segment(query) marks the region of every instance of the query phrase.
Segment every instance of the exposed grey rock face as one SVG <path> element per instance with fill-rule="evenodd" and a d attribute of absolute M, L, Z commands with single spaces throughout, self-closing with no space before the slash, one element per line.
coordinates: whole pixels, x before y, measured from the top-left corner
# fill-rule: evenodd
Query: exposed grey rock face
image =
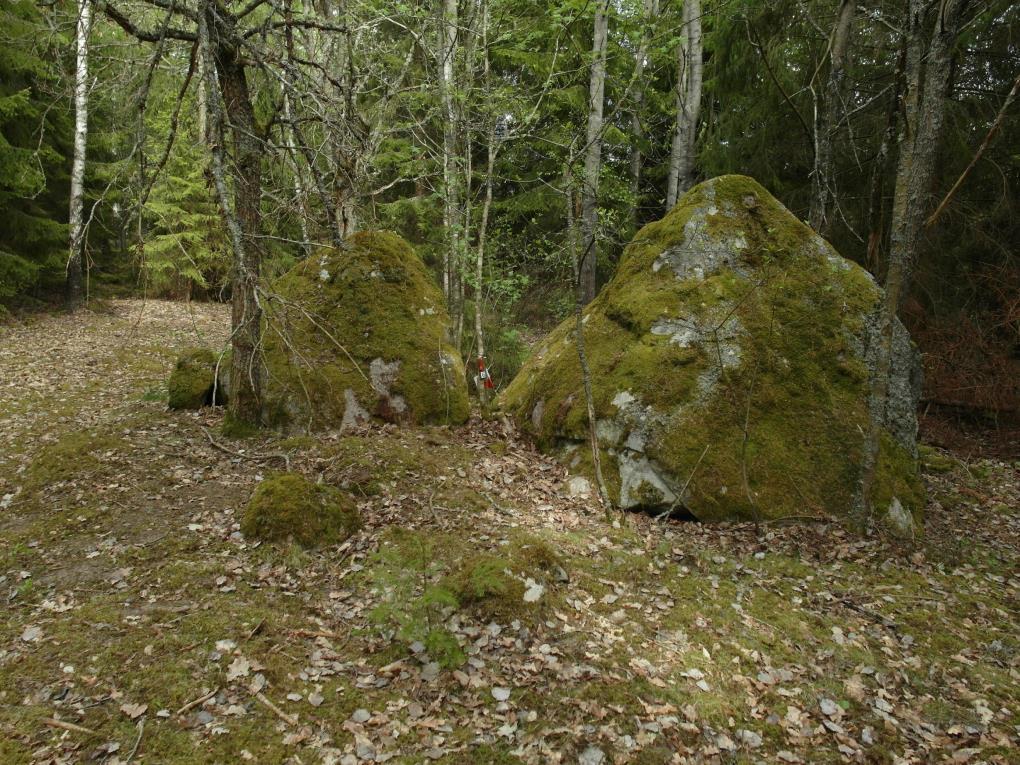
<path fill-rule="evenodd" d="M 874 497 L 881 512 L 910 518 L 924 506 L 916 461 L 916 409 L 920 388 L 919 356 L 902 324 L 894 327 L 894 355 L 888 403 L 879 413 L 869 403 L 881 292 L 869 274 L 841 256 L 751 179 L 726 175 L 695 187 L 665 219 L 646 226 L 627 249 L 616 275 L 583 315 L 603 464 L 612 498 L 621 508 L 682 508 L 705 520 L 851 514 L 861 503 L 863 455 L 872 416 L 884 429 Z M 589 476 L 591 459 L 587 443 L 587 420 L 571 319 L 557 328 L 535 352 L 501 399 L 501 404 L 542 447 L 560 453 L 574 471 Z"/>

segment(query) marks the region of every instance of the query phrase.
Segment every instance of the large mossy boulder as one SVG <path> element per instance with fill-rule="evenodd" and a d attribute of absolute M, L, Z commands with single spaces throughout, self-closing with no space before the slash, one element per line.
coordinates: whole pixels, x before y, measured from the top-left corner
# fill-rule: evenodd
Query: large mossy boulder
<path fill-rule="evenodd" d="M 752 179 L 731 174 L 708 181 L 689 191 L 666 217 L 643 228 L 625 251 L 614 278 L 584 311 L 583 322 L 604 470 L 612 499 L 623 508 L 684 509 L 701 520 L 756 519 L 814 516 L 849 516 L 862 508 L 863 463 L 870 422 L 869 377 L 878 338 L 879 288 L 865 270 L 845 259 Z M 501 398 L 501 406 L 545 449 L 561 452 L 577 472 L 590 473 L 586 411 L 572 317 L 555 329 L 532 356 Z M 872 502 L 899 525 L 920 513 L 925 498 L 917 470 L 915 413 L 920 383 L 919 357 L 904 327 L 896 323 L 890 401 L 881 416 L 882 438 Z"/>
<path fill-rule="evenodd" d="M 344 541 L 360 527 L 360 520 L 353 499 L 335 487 L 314 483 L 297 473 L 284 473 L 266 478 L 256 488 L 242 517 L 241 532 L 248 538 L 274 542 L 291 541 L 307 548 L 326 546 Z"/>
<path fill-rule="evenodd" d="M 369 231 L 353 234 L 342 249 L 325 250 L 304 260 L 277 281 L 267 305 L 267 321 L 264 336 L 266 375 L 263 411 L 266 425 L 292 431 L 344 429 L 372 420 L 403 423 L 458 424 L 468 419 L 469 406 L 464 367 L 457 350 L 446 341 L 449 321 L 442 294 L 423 262 L 404 239 L 390 232 Z"/>
<path fill-rule="evenodd" d="M 230 360 L 229 353 L 221 357 L 210 349 L 198 347 L 182 351 L 168 380 L 168 406 L 172 409 L 198 409 L 210 405 L 225 405 L 227 398 Z"/>

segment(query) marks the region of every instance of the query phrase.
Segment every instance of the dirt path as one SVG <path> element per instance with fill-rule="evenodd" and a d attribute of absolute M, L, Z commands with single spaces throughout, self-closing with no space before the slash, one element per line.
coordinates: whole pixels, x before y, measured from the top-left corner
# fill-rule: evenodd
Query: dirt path
<path fill-rule="evenodd" d="M 833 762 L 1019 762 L 1020 515 L 1016 464 L 943 462 L 946 472 L 928 474 L 932 499 L 926 541 L 908 549 L 852 537 L 832 526 L 755 528 L 653 523 L 645 517 L 607 522 L 588 501 L 564 496 L 564 472 L 499 423 L 474 421 L 463 429 L 369 430 L 355 434 L 229 441 L 218 434 L 219 412 L 169 413 L 162 402 L 175 350 L 198 341 L 223 342 L 227 318 L 225 307 L 117 300 L 107 313 L 45 319 L 0 329 L 0 592 L 6 603 L 0 644 L 0 762 L 262 763 Z M 365 528 L 341 546 L 315 552 L 252 543 L 237 530 L 242 511 L 259 479 L 286 467 L 354 494 Z"/>

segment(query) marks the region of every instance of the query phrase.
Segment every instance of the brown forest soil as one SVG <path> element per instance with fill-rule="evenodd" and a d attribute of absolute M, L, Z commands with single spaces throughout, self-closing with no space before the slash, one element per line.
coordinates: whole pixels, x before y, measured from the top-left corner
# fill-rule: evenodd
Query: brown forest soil
<path fill-rule="evenodd" d="M 909 545 L 855 537 L 834 525 L 768 527 L 662 522 L 636 516 L 607 520 L 590 501 L 564 496 L 564 472 L 499 423 L 475 419 L 462 429 L 375 429 L 345 436 L 224 438 L 220 411 L 166 412 L 165 383 L 177 347 L 225 341 L 229 311 L 223 306 L 115 300 L 106 312 L 47 317 L 0 328 L 0 742 L 0 762 L 212 763 L 813 762 L 1020 762 L 1020 543 L 1018 463 L 926 450 L 930 499 L 924 537 Z M 354 493 L 365 527 L 341 546 L 313 552 L 247 541 L 239 532 L 240 514 L 259 479 L 285 467 Z"/>

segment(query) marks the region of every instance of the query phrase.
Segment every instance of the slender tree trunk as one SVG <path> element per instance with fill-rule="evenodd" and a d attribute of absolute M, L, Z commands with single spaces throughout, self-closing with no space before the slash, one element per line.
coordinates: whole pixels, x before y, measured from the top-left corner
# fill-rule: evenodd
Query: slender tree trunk
<path fill-rule="evenodd" d="M 206 88 L 205 63 L 203 55 L 199 55 L 197 61 L 198 87 L 198 135 L 200 143 L 204 146 L 207 142 L 208 122 L 208 116 Z"/>
<path fill-rule="evenodd" d="M 570 154 L 564 181 L 567 209 L 567 241 L 572 267 L 573 285 L 575 292 L 575 340 L 582 377 L 582 382 L 589 432 L 589 445 L 591 452 L 596 484 L 599 499 L 608 517 L 611 507 L 611 502 L 606 486 L 601 465 L 601 456 L 592 388 L 590 368 L 588 363 L 585 344 L 583 310 L 586 303 L 581 267 L 586 255 L 578 250 L 578 228 L 575 212 L 575 199 L 574 180 L 571 168 L 573 164 L 573 146 Z"/>
<path fill-rule="evenodd" d="M 490 131 L 487 155 L 485 182 L 485 191 L 478 231 L 475 265 L 475 283 L 476 281 L 474 308 L 475 337 L 478 356 L 484 359 L 485 355 L 485 346 L 482 322 L 483 318 L 484 278 L 484 262 L 488 223 L 493 196 L 493 178 L 496 153 L 496 137 L 494 129 Z M 480 389 L 480 397 L 483 404 L 487 403 L 488 395 L 487 389 L 483 385 Z"/>
<path fill-rule="evenodd" d="M 828 215 L 829 199 L 834 198 L 833 179 L 833 141 L 838 130 L 839 123 L 845 111 L 843 99 L 843 84 L 853 19 L 856 9 L 856 0 L 842 0 L 830 42 L 830 71 L 826 86 L 823 107 L 815 124 L 815 158 L 812 176 L 812 194 L 809 221 L 812 228 L 823 235 L 828 233 L 831 222 Z"/>
<path fill-rule="evenodd" d="M 475 282 L 474 315 L 475 340 L 478 357 L 484 360 L 486 354 L 483 327 L 484 265 L 487 230 L 493 195 L 493 180 L 496 156 L 498 148 L 496 127 L 499 116 L 492 113 L 488 135 L 486 167 L 484 184 L 485 190 L 477 235 L 477 244 L 475 262 Z M 487 103 L 491 96 L 491 74 L 488 44 L 489 9 L 487 0 L 483 0 L 481 28 L 483 64 L 483 85 Z M 480 400 L 483 406 L 487 405 L 489 396 L 484 379 L 478 389 Z"/>
<path fill-rule="evenodd" d="M 261 152 L 245 69 L 239 53 L 226 43 L 216 26 L 228 22 L 224 16 L 217 17 L 213 3 L 206 1 L 199 16 L 200 46 L 206 59 L 207 90 L 212 127 L 211 136 L 212 171 L 220 206 L 230 234 L 234 254 L 232 288 L 232 350 L 229 404 L 229 414 L 234 423 L 257 426 L 261 420 L 261 394 L 264 375 L 261 342 L 262 309 L 258 294 L 258 283 L 261 261 L 261 247 L 258 237 L 261 227 Z M 232 176 L 234 191 L 233 206 L 227 189 L 223 151 L 223 129 L 227 125 L 231 128 L 233 148 Z M 220 95 L 225 109 L 221 114 Z"/>
<path fill-rule="evenodd" d="M 283 105 L 284 119 L 287 124 L 284 127 L 284 141 L 287 148 L 287 155 L 290 159 L 294 175 L 294 189 L 299 212 L 298 216 L 302 235 L 302 250 L 307 258 L 311 251 L 308 221 L 307 199 L 300 165 L 294 140 L 293 117 L 288 94 L 285 92 L 283 96 Z"/>
<path fill-rule="evenodd" d="M 881 272 L 881 256 L 885 235 L 885 216 L 884 183 L 891 149 L 895 142 L 901 102 L 906 53 L 905 43 L 900 50 L 894 75 L 894 88 L 887 112 L 886 123 L 878 153 L 873 163 L 868 192 L 869 206 L 866 220 L 869 230 L 866 266 L 877 278 Z"/>
<path fill-rule="evenodd" d="M 692 186 L 695 161 L 697 126 L 700 114 L 703 71 L 702 14 L 700 0 L 683 0 L 681 40 L 677 50 L 677 64 L 678 70 L 675 94 L 676 121 L 672 141 L 667 186 L 666 210 L 672 209 L 681 194 Z"/>
<path fill-rule="evenodd" d="M 658 13 L 658 0 L 644 0 L 643 8 L 645 28 L 635 58 L 635 71 L 634 76 L 636 87 L 634 98 L 634 107 L 631 117 L 631 131 L 632 141 L 630 159 L 630 188 L 632 200 L 631 211 L 631 223 L 636 228 L 637 220 L 637 211 L 643 160 L 640 144 L 644 137 L 641 115 L 643 109 L 646 85 L 644 74 L 646 60 L 648 55 L 649 37 L 648 33 Z"/>
<path fill-rule="evenodd" d="M 444 119 L 443 136 L 444 225 L 446 230 L 446 249 L 444 256 L 443 288 L 448 301 L 452 303 L 456 295 L 456 278 L 460 246 L 459 183 L 456 153 L 457 124 L 454 94 L 454 62 L 457 37 L 458 11 L 458 0 L 443 0 L 439 45 L 440 92 Z M 451 303 L 451 314 L 454 307 Z"/>
<path fill-rule="evenodd" d="M 70 186 L 69 225 L 69 255 L 66 268 L 66 302 L 69 309 L 74 310 L 80 307 L 83 301 L 84 222 L 83 218 L 84 198 L 84 177 L 88 128 L 88 58 L 92 13 L 91 0 L 78 0 L 77 7 L 76 40 L 76 64 L 74 93 L 75 119 L 73 157 Z"/>
<path fill-rule="evenodd" d="M 596 292 L 597 234 L 598 212 L 598 190 L 601 161 L 604 98 L 606 71 L 606 54 L 608 31 L 609 0 L 599 0 L 596 4 L 589 88 L 589 111 L 587 127 L 582 195 L 581 244 L 579 268 L 580 292 L 584 304 L 594 299 Z"/>
<path fill-rule="evenodd" d="M 889 390 L 894 328 L 899 307 L 910 285 L 930 198 L 936 157 L 944 126 L 946 93 L 952 65 L 953 51 L 968 0 L 943 0 L 938 4 L 933 30 L 929 38 L 925 31 L 931 25 L 926 13 L 932 4 L 926 0 L 909 0 L 905 76 L 905 128 L 901 137 L 891 224 L 889 260 L 884 292 L 879 318 L 880 336 L 871 383 L 872 426 L 865 455 L 862 494 L 862 524 L 873 511 L 885 509 L 871 506 Z M 925 56 L 925 39 L 930 39 Z"/>

